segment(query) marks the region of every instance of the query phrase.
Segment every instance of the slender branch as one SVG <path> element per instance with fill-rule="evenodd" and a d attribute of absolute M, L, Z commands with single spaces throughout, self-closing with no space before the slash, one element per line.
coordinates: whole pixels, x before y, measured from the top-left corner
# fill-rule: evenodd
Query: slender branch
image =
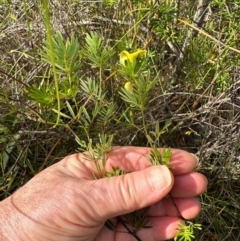
<path fill-rule="evenodd" d="M 192 26 L 200 28 L 202 27 L 204 23 L 204 19 L 208 11 L 209 1 L 207 0 L 199 0 L 198 3 L 195 14 L 194 13 L 193 19 L 194 25 Z M 186 48 L 189 44 L 194 34 L 194 31 L 192 30 L 198 30 L 194 28 L 193 28 L 188 30 L 187 36 L 183 44 L 180 55 L 179 54 L 179 59 L 182 59 L 183 57 L 183 53 L 184 53 Z M 179 21 L 181 22 L 182 21 L 178 19 L 178 21 Z"/>
<path fill-rule="evenodd" d="M 182 216 L 178 207 L 175 201 L 173 195 L 172 197 L 171 193 L 169 193 L 169 196 L 174 206 L 177 211 L 179 216 L 185 221 L 188 220 L 186 219 Z"/>
<path fill-rule="evenodd" d="M 235 52 L 240 53 L 240 50 L 239 50 L 228 45 L 215 38 L 203 30 L 191 24 L 184 20 L 180 19 L 178 19 L 178 21 L 194 29 L 195 30 L 196 30 L 200 33 L 206 36 L 218 44 L 222 46 Z"/>
<path fill-rule="evenodd" d="M 18 83 L 19 83 L 25 86 L 25 87 L 29 87 L 29 86 L 17 78 L 16 78 L 10 74 L 5 72 L 4 70 L 0 69 L 0 73 L 1 73 L 5 75 L 11 79 L 12 79 Z"/>
<path fill-rule="evenodd" d="M 125 227 L 129 234 L 130 234 L 138 241 L 143 241 L 137 236 L 136 231 L 131 231 L 124 221 L 124 219 L 123 221 L 121 217 L 120 217 L 118 218 L 122 225 Z"/>

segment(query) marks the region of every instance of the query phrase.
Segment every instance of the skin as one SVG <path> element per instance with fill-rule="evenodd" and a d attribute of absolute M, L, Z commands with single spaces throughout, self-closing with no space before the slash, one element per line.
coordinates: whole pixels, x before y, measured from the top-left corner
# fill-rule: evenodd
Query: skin
<path fill-rule="evenodd" d="M 178 212 L 167 194 L 171 192 L 182 216 L 187 219 L 191 219 L 197 216 L 200 211 L 200 202 L 194 197 L 206 191 L 207 181 L 203 175 L 194 171 L 198 163 L 197 158 L 193 155 L 182 150 L 172 149 L 171 164 L 174 168 L 170 171 L 166 166 L 151 166 L 146 157 L 150 152 L 150 148 L 136 147 L 115 147 L 108 156 L 106 168 L 108 171 L 117 166 L 121 169 L 132 172 L 122 176 L 95 180 L 92 173 L 96 171 L 95 163 L 85 160 L 84 154 L 74 154 L 47 168 L 38 174 L 11 196 L 0 203 L 0 240 L 31 241 L 35 240 L 42 241 L 76 241 L 122 241 L 136 241 L 134 237 L 126 233 L 126 229 L 115 217 L 149 206 L 148 217 L 151 228 L 138 230 L 137 235 L 143 241 L 153 241 L 166 240 L 174 237 L 180 220 Z M 105 227 L 104 223 L 109 218 L 117 227 L 117 232 L 113 232 Z"/>

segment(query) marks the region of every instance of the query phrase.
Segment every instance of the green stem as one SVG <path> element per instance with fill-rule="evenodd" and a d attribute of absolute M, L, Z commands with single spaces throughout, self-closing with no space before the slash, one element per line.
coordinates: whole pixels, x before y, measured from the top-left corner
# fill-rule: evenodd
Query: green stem
<path fill-rule="evenodd" d="M 52 38 L 52 34 L 50 18 L 49 8 L 49 4 L 48 0 L 43 0 L 43 5 L 45 20 L 45 25 L 47 32 L 47 38 L 49 46 L 50 51 L 50 55 L 52 67 L 54 80 L 55 88 L 56 92 L 57 104 L 57 109 L 58 111 L 57 118 L 56 122 L 54 126 L 55 127 L 59 124 L 60 116 L 60 101 L 59 88 L 58 84 L 57 73 L 55 63 L 55 58 L 53 44 Z"/>
<path fill-rule="evenodd" d="M 144 107 L 141 107 L 142 122 L 143 126 L 143 130 L 144 134 L 146 137 L 148 141 L 148 142 L 153 149 L 154 145 L 153 147 L 153 141 L 149 135 L 148 132 L 146 125 L 145 115 L 144 111 Z"/>

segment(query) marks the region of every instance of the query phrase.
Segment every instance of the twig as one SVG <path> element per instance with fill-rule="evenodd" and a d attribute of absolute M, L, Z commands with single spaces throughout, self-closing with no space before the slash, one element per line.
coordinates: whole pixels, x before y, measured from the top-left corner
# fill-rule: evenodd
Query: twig
<path fill-rule="evenodd" d="M 170 192 L 169 195 L 169 196 L 174 206 L 177 211 L 179 216 L 185 221 L 188 220 L 184 218 L 181 214 L 175 201 L 172 195 L 171 194 Z"/>
<path fill-rule="evenodd" d="M 9 78 L 12 79 L 18 83 L 21 84 L 26 87 L 30 87 L 29 86 L 17 78 L 16 78 L 10 74 L 5 72 L 4 70 L 0 69 L 0 73 L 4 74 L 5 75 Z"/>
<path fill-rule="evenodd" d="M 206 32 L 199 28 L 191 24 L 184 20 L 180 19 L 178 19 L 178 21 L 196 30 L 200 33 L 206 36 L 215 42 L 222 46 L 235 52 L 240 53 L 240 50 L 239 50 L 228 45 L 215 38 Z"/>
<path fill-rule="evenodd" d="M 194 22 L 193 26 L 196 27 L 200 28 L 199 29 L 203 26 L 205 17 L 208 12 L 208 7 L 209 1 L 207 0 L 199 0 L 198 3 L 196 11 L 193 17 L 193 22 Z M 179 60 L 183 58 L 185 51 L 186 47 L 189 45 L 190 41 L 192 38 L 194 34 L 193 29 L 198 30 L 194 28 L 193 28 L 188 31 L 187 36 L 184 42 L 180 52 L 179 59 Z M 177 20 L 181 22 L 179 19 Z"/>
<path fill-rule="evenodd" d="M 131 234 L 136 240 L 141 241 L 143 241 L 137 236 L 136 231 L 131 231 L 124 221 L 125 220 L 120 219 L 122 218 L 120 217 L 118 218 L 122 225 L 125 227 L 129 234 Z"/>

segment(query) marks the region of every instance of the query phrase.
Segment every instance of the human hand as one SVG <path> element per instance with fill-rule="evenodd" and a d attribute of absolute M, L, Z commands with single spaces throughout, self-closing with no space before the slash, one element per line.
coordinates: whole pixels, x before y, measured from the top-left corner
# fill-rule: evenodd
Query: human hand
<path fill-rule="evenodd" d="M 151 148 L 135 147 L 115 147 L 109 154 L 106 169 L 111 171 L 112 167 L 118 167 L 122 170 L 127 170 L 132 172 L 122 176 L 95 180 L 92 174 L 97 171 L 94 163 L 86 160 L 82 154 L 75 154 L 70 156 L 42 171 L 11 196 L 0 203 L 1 226 L 0 231 L 3 240 L 28 241 L 33 240 L 43 241 L 47 240 L 56 241 L 94 241 L 132 241 L 136 239 L 127 233 L 125 228 L 115 217 L 149 206 L 148 219 L 150 228 L 137 231 L 138 237 L 143 241 L 167 240 L 174 237 L 179 223 L 181 219 L 171 199 L 165 196 L 171 191 L 182 217 L 190 219 L 198 215 L 200 208 L 200 202 L 193 197 L 206 191 L 207 181 L 203 175 L 193 171 L 197 164 L 196 158 L 188 152 L 172 149 L 171 165 L 175 167 L 171 171 L 165 166 L 151 166 L 146 157 L 150 152 Z M 104 223 L 108 218 L 118 227 L 116 232 L 111 231 L 105 227 Z"/>

